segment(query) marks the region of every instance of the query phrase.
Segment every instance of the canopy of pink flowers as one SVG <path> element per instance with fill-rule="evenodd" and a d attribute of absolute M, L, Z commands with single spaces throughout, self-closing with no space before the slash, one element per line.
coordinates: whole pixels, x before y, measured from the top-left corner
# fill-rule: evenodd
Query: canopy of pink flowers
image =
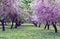
<path fill-rule="evenodd" d="M 52 0 L 50 4 L 49 2 L 44 0 L 41 0 L 34 5 L 32 7 L 34 14 L 38 17 L 39 21 L 38 22 L 42 23 L 46 23 L 46 21 L 50 21 L 51 24 L 52 21 L 59 22 L 60 20 L 60 5 L 54 1 L 52 3 Z"/>
<path fill-rule="evenodd" d="M 18 3 L 14 2 L 17 0 L 2 0 L 1 2 L 2 4 L 0 8 L 0 16 L 2 13 L 4 17 L 8 15 L 8 16 L 13 17 L 15 17 L 19 15 L 19 13 L 17 9 L 19 9 L 15 6 L 18 6 L 16 4 Z"/>

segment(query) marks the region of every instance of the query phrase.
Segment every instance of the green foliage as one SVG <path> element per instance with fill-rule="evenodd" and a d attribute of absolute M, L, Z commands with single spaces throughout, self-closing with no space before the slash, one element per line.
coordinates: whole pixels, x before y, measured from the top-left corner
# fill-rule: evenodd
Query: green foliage
<path fill-rule="evenodd" d="M 23 7 L 25 9 L 30 9 L 29 5 L 30 7 L 29 3 L 31 3 L 31 0 L 21 0 L 22 4 L 21 2 L 21 7 Z"/>

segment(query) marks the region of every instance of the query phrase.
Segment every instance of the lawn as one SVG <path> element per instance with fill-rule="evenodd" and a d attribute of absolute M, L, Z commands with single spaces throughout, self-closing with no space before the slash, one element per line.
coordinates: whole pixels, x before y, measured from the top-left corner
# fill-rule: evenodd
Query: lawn
<path fill-rule="evenodd" d="M 35 27 L 34 25 L 26 23 L 27 24 L 23 24 L 20 28 L 19 26 L 16 30 L 15 28 L 11 29 L 10 30 L 10 25 L 6 25 L 6 31 L 2 31 L 1 26 L 0 27 L 0 39 L 60 39 L 60 27 L 58 26 L 57 25 L 58 31 L 58 33 L 55 33 L 53 28 L 54 27 L 50 26 L 50 30 L 46 30 L 48 29 L 44 30 L 44 26 L 43 23 L 39 29 L 39 27 Z"/>

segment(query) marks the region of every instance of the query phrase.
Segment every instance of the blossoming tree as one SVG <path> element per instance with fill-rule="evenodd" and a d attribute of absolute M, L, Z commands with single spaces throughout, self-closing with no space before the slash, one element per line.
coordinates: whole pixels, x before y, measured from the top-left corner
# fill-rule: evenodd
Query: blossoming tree
<path fill-rule="evenodd" d="M 39 1 L 35 4 L 34 4 L 31 6 L 35 15 L 36 15 L 39 20 L 38 22 L 41 23 L 46 24 L 47 21 L 49 23 L 46 25 L 51 24 L 52 24 L 55 30 L 55 32 L 57 32 L 56 23 L 59 23 L 60 19 L 60 5 L 59 4 L 54 1 L 56 0 L 49 0 L 51 1 L 47 0 L 48 1 L 42 0 L 37 0 Z"/>

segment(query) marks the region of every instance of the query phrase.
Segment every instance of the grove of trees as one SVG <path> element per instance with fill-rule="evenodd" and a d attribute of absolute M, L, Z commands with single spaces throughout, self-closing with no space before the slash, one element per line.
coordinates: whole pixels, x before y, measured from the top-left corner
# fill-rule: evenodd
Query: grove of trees
<path fill-rule="evenodd" d="M 12 29 L 14 25 L 15 22 L 15 28 L 16 28 L 22 24 L 23 23 L 28 21 L 29 22 L 35 25 L 35 26 L 39 26 L 39 28 L 41 24 L 44 24 L 45 25 L 44 29 L 46 29 L 46 26 L 49 30 L 49 26 L 52 25 L 53 25 L 53 26 L 55 30 L 56 33 L 57 31 L 57 29 L 56 24 L 59 23 L 60 23 L 60 4 L 55 1 L 57 0 L 0 0 L 0 21 L 2 25 L 2 30 L 5 31 L 5 24 L 3 23 L 8 22 L 6 23 L 11 22 L 12 23 L 11 28 Z"/>
<path fill-rule="evenodd" d="M 37 20 L 39 20 L 36 22 L 41 23 L 42 23 L 46 25 L 46 27 L 47 25 L 49 29 L 49 25 L 52 24 L 55 30 L 56 33 L 57 31 L 56 23 L 60 23 L 60 5 L 54 0 L 35 0 L 36 3 L 31 5 L 31 7 L 33 10 L 34 15 L 37 16 Z"/>

